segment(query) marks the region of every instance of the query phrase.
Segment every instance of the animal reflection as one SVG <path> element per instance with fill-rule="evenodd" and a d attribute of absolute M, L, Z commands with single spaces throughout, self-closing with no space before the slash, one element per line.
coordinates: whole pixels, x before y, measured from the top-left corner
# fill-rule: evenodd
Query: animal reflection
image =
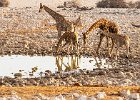
<path fill-rule="evenodd" d="M 78 61 L 79 57 L 73 55 L 73 56 L 68 57 L 68 61 L 66 65 L 66 63 L 64 63 L 64 57 L 62 56 L 57 56 L 56 59 L 56 63 L 58 70 L 59 71 L 63 71 L 62 67 L 63 68 L 64 67 L 65 68 L 64 71 L 69 71 L 79 68 L 79 59 Z"/>

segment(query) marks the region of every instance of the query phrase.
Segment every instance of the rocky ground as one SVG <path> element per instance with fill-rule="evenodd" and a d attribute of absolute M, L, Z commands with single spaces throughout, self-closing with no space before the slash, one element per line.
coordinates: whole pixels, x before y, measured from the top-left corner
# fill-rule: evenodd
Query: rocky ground
<path fill-rule="evenodd" d="M 2 23 L 0 26 L 1 37 L 0 35 L 1 44 L 0 42 L 1 47 L 0 54 L 3 55 L 10 55 L 14 54 L 23 55 L 50 55 L 55 54 L 55 46 L 58 42 L 57 37 L 57 31 L 55 27 L 55 22 L 51 16 L 47 13 L 45 11 L 40 13 L 38 12 L 38 8 L 22 8 L 18 9 L 14 8 L 4 8 L 6 9 L 1 9 L 1 13 L 2 11 L 0 22 Z M 134 58 L 139 58 L 139 49 L 140 49 L 139 45 L 140 41 L 139 38 L 140 29 L 135 27 L 131 25 L 132 24 L 130 23 L 139 24 L 140 14 L 140 10 L 138 9 L 104 9 L 96 8 L 92 10 L 80 11 L 79 11 L 72 9 L 63 10 L 61 9 L 54 9 L 60 14 L 64 15 L 67 20 L 73 21 L 80 16 L 81 16 L 82 27 L 77 27 L 76 30 L 79 34 L 80 52 L 83 56 L 85 54 L 89 55 L 92 55 L 95 51 L 97 47 L 97 45 L 99 41 L 99 37 L 96 33 L 96 31 L 92 32 L 89 34 L 88 39 L 87 50 L 83 52 L 82 32 L 84 32 L 96 21 L 101 18 L 105 18 L 114 22 L 119 26 L 120 33 L 129 35 L 131 40 L 131 46 L 132 50 L 131 55 Z M 103 55 L 105 54 L 104 49 L 105 50 L 103 45 L 100 52 L 102 56 Z M 121 55 L 122 57 L 124 53 L 123 50 L 125 49 L 121 49 L 122 53 Z M 64 50 L 61 50 L 66 53 L 67 52 L 64 48 Z"/>
<path fill-rule="evenodd" d="M 121 48 L 120 52 L 121 52 L 119 60 L 111 60 L 113 68 L 109 69 L 103 68 L 105 69 L 85 70 L 80 70 L 69 72 L 65 72 L 51 73 L 50 71 L 46 71 L 42 77 L 32 78 L 23 78 L 20 74 L 15 76 L 15 78 L 7 77 L 0 77 L 0 85 L 3 87 L 0 89 L 4 91 L 0 94 L 2 97 L 0 99 L 5 100 L 3 96 L 8 96 L 6 100 L 18 100 L 22 98 L 18 97 L 18 93 L 22 93 L 25 91 L 19 91 L 11 87 L 23 86 L 21 87 L 32 86 L 36 86 L 32 88 L 34 88 L 39 86 L 81 86 L 85 89 L 81 89 L 82 93 L 83 93 L 87 86 L 100 86 L 104 86 L 104 88 L 91 95 L 83 94 L 82 98 L 85 98 L 93 96 L 93 99 L 88 100 L 97 100 L 102 98 L 105 99 L 104 95 L 105 96 L 112 95 L 114 96 L 110 99 L 105 100 L 139 100 L 139 96 L 140 82 L 140 39 L 139 41 L 140 35 L 140 28 L 135 27 L 130 23 L 140 24 L 140 9 L 101 9 L 97 8 L 87 11 L 78 11 L 74 9 L 69 9 L 65 10 L 59 9 L 55 9 L 56 11 L 65 16 L 66 19 L 73 21 L 81 15 L 81 19 L 83 26 L 76 29 L 79 34 L 80 54 L 84 56 L 94 56 L 97 45 L 99 41 L 99 37 L 96 33 L 96 31 L 89 34 L 87 43 L 86 50 L 83 49 L 82 32 L 85 32 L 92 23 L 101 18 L 106 18 L 117 23 L 122 34 L 128 34 L 131 40 L 131 53 L 128 59 L 125 58 L 125 49 Z M 0 16 L 0 22 L 3 24 L 0 24 L 0 55 L 44 55 L 42 56 L 49 55 L 56 55 L 55 48 L 58 41 L 57 38 L 57 32 L 55 26 L 55 21 L 46 12 L 38 13 L 38 8 L 19 8 L 21 9 L 13 8 L 1 8 L 0 11 L 2 13 Z M 124 91 L 124 95 L 119 98 L 120 94 L 115 92 L 115 91 L 111 94 L 104 89 L 109 87 L 110 86 L 114 86 L 113 89 L 117 86 L 139 86 L 136 88 L 128 88 L 130 89 L 119 87 L 120 91 Z M 45 100 L 50 100 L 48 95 L 45 94 L 50 92 L 40 92 L 41 94 L 37 94 L 33 100 Z M 105 45 L 105 40 L 100 51 L 101 58 L 107 57 L 107 52 Z M 59 54 L 67 54 L 67 47 L 63 48 Z M 87 100 L 85 99 L 79 99 L 82 95 L 79 95 L 80 93 L 73 95 L 79 100 Z M 53 92 L 55 95 L 62 94 L 58 96 L 67 95 L 62 93 L 63 90 L 60 89 L 61 93 L 55 93 Z M 14 94 L 10 94 L 8 89 L 14 90 Z M 12 95 L 15 96 L 14 99 L 9 99 Z M 101 91 L 101 97 L 98 98 L 98 93 L 100 94 Z M 117 95 L 118 99 L 112 98 Z M 42 93 L 45 95 L 43 99 Z M 52 99 L 54 100 L 58 100 L 60 99 Z M 77 87 L 76 90 L 80 89 Z M 60 100 L 65 100 L 61 98 Z M 93 88 L 91 87 L 91 91 Z M 130 90 L 132 93 L 131 95 Z M 90 93 L 90 91 L 87 92 Z"/>

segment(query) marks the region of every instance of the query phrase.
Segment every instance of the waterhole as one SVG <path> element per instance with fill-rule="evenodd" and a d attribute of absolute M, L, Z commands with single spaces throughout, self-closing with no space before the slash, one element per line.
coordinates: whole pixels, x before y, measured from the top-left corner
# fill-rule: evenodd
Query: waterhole
<path fill-rule="evenodd" d="M 65 57 L 59 56 L 56 57 L 52 56 L 32 56 L 34 57 L 28 56 L 17 55 L 14 55 L 10 56 L 1 56 L 0 59 L 0 76 L 13 76 L 14 73 L 22 72 L 23 75 L 27 77 L 29 76 L 29 73 L 31 73 L 33 68 L 37 68 L 37 69 L 34 74 L 36 76 L 38 76 L 40 72 L 45 72 L 45 70 L 49 70 L 53 72 L 60 71 L 68 71 L 80 69 L 84 69 L 91 70 L 95 69 L 99 67 L 103 68 L 107 68 L 111 67 L 111 66 L 107 64 L 106 59 L 101 59 L 89 57 L 81 57 L 69 56 Z"/>

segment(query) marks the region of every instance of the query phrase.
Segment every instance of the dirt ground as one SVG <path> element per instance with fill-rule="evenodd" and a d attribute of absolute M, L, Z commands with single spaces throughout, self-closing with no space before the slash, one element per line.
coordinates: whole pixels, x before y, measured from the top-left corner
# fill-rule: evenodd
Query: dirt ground
<path fill-rule="evenodd" d="M 47 96 L 52 96 L 62 94 L 72 93 L 76 93 L 91 96 L 95 95 L 99 92 L 103 92 L 102 91 L 106 93 L 106 95 L 107 95 L 105 99 L 102 100 L 116 100 L 116 97 L 121 97 L 121 91 L 124 90 L 130 90 L 131 93 L 140 93 L 140 87 L 133 86 L 123 87 L 119 86 L 111 87 L 113 86 L 105 87 L 80 87 L 74 86 L 76 87 L 0 87 L 1 93 L 0 91 L 0 96 L 6 96 L 11 95 L 11 91 L 15 91 L 21 98 L 22 96 L 22 99 L 26 100 L 30 100 L 32 96 L 37 95 L 39 93 L 40 93 Z"/>

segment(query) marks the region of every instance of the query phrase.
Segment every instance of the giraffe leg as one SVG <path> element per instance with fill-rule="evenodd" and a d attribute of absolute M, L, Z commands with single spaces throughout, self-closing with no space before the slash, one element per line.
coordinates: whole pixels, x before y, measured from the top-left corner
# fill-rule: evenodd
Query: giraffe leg
<path fill-rule="evenodd" d="M 104 37 L 105 37 L 102 33 L 100 36 L 100 41 L 98 45 L 98 47 L 96 53 L 99 54 L 99 49 L 101 45 L 101 43 Z"/>
<path fill-rule="evenodd" d="M 119 46 L 117 45 L 115 58 L 117 60 L 119 56 L 119 50 L 118 52 Z"/>
<path fill-rule="evenodd" d="M 57 27 L 58 35 L 58 40 L 61 36 L 61 26 L 60 28 L 59 24 L 55 27 Z"/>
<path fill-rule="evenodd" d="M 74 51 L 78 54 L 79 54 L 79 50 L 78 43 L 77 42 L 73 44 L 75 49 Z"/>
<path fill-rule="evenodd" d="M 113 56 L 112 55 L 112 51 L 114 47 L 115 42 L 113 41 L 115 40 L 111 39 L 112 41 L 112 45 L 111 49 L 109 53 L 109 57 Z"/>
<path fill-rule="evenodd" d="M 128 58 L 129 57 L 130 49 L 129 45 L 126 46 L 127 53 L 126 58 Z"/>
<path fill-rule="evenodd" d="M 109 39 L 106 35 L 107 47 L 108 49 L 109 46 Z"/>

